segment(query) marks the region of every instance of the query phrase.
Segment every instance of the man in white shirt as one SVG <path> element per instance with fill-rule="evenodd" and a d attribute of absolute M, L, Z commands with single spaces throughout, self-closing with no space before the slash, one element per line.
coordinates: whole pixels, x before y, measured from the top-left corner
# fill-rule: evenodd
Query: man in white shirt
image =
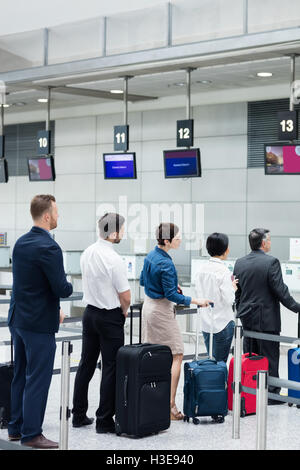
<path fill-rule="evenodd" d="M 214 303 L 214 309 L 203 308 L 201 312 L 201 323 L 205 345 L 209 353 L 209 336 L 212 329 L 214 335 L 213 342 L 213 357 L 218 361 L 227 361 L 234 331 L 234 317 L 232 305 L 234 303 L 237 280 L 232 281 L 230 272 L 224 263 L 229 253 L 229 241 L 227 235 L 219 233 L 213 233 L 207 239 L 206 248 L 211 257 L 207 262 L 203 264 L 196 276 L 195 281 L 195 286 L 197 297 L 210 298 Z"/>
<path fill-rule="evenodd" d="M 114 244 L 120 243 L 124 233 L 124 218 L 118 214 L 107 213 L 98 222 L 100 236 L 97 242 L 87 248 L 81 256 L 81 264 L 83 295 L 83 300 L 87 305 L 83 317 L 83 330 L 81 359 L 75 380 L 73 400 L 73 427 L 79 427 L 92 424 L 93 419 L 87 417 L 88 401 L 88 391 L 89 383 L 95 371 L 100 352 L 102 357 L 102 377 L 100 391 L 100 400 L 99 407 L 96 412 L 96 433 L 115 432 L 114 420 L 115 408 L 116 358 L 118 349 L 124 345 L 124 325 L 131 299 L 130 290 L 125 267 L 122 259 L 114 249 Z"/>

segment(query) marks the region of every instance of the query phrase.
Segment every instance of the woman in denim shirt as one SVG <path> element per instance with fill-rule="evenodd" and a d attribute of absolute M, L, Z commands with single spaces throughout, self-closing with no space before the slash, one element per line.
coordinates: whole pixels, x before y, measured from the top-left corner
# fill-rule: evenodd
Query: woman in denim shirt
<path fill-rule="evenodd" d="M 140 284 L 144 286 L 145 296 L 142 313 L 143 317 L 143 330 L 142 334 L 143 342 L 158 344 L 168 345 L 171 349 L 173 356 L 170 405 L 171 420 L 179 420 L 183 419 L 183 415 L 177 408 L 175 402 L 176 393 L 180 375 L 184 349 L 183 342 L 178 323 L 177 324 L 174 304 L 183 304 L 188 307 L 191 303 L 202 306 L 208 306 L 209 300 L 195 299 L 183 295 L 178 283 L 177 273 L 172 259 L 168 253 L 169 249 L 178 249 L 181 243 L 181 239 L 178 227 L 171 223 L 161 223 L 156 230 L 156 238 L 159 244 L 148 255 L 145 259 L 143 269 L 140 278 Z"/>

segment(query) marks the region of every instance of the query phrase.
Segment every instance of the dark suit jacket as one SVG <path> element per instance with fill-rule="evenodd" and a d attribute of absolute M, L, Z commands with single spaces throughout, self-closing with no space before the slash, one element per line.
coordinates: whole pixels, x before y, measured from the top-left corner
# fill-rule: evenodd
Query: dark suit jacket
<path fill-rule="evenodd" d="M 13 280 L 13 286 L 8 319 L 8 325 L 35 332 L 44 333 L 54 333 L 58 331 L 59 325 L 59 299 L 69 297 L 72 293 L 73 289 L 71 284 L 67 282 L 64 270 L 62 252 L 59 246 L 45 230 L 34 226 L 29 232 L 19 238 L 14 246 L 12 258 Z"/>
<path fill-rule="evenodd" d="M 281 268 L 280 264 L 277 258 L 267 255 L 261 250 L 255 250 L 246 256 L 237 260 L 235 264 L 234 274 L 239 281 L 236 297 L 237 315 L 241 318 L 242 324 L 245 329 L 270 332 L 281 332 L 280 302 L 287 308 L 295 312 L 300 312 L 300 304 L 296 302 L 290 294 L 288 288 L 283 282 Z"/>

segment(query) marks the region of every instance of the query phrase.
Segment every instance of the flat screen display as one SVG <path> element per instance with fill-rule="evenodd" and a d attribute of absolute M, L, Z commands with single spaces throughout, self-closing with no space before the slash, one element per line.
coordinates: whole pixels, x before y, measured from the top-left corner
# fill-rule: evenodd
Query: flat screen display
<path fill-rule="evenodd" d="M 46 157 L 34 157 L 28 159 L 28 165 L 29 181 L 55 181 L 55 174 L 54 161 L 53 156 L 48 156 Z"/>
<path fill-rule="evenodd" d="M 282 144 L 265 144 L 265 174 L 269 175 L 284 174 L 300 174 L 300 145 Z"/>
<path fill-rule="evenodd" d="M 164 160 L 165 178 L 174 178 L 197 177 L 201 176 L 200 149 L 185 149 L 183 150 L 168 150 L 164 151 Z"/>
<path fill-rule="evenodd" d="M 1 158 L 0 161 L 0 183 L 7 183 L 8 181 L 8 168 L 7 161 L 5 158 Z"/>
<path fill-rule="evenodd" d="M 103 154 L 104 170 L 104 175 L 105 179 L 136 179 L 136 157 L 135 153 L 121 153 L 117 154 L 115 153 L 113 154 Z"/>

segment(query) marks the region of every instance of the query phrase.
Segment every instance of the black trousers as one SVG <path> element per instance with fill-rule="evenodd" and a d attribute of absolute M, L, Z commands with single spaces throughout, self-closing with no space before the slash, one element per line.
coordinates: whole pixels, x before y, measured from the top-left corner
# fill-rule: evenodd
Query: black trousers
<path fill-rule="evenodd" d="M 96 368 L 100 352 L 102 356 L 102 377 L 100 389 L 100 397 L 99 406 L 96 412 L 96 426 L 107 426 L 112 424 L 115 411 L 116 364 L 116 356 L 119 348 L 124 345 L 124 328 L 125 318 L 120 307 L 112 310 L 99 309 L 96 307 L 88 305 L 85 310 L 83 317 L 83 333 L 81 358 L 74 385 L 73 404 L 73 413 L 76 418 L 82 418 L 86 415 L 88 408 L 88 391 L 89 383 L 92 378 Z"/>
<path fill-rule="evenodd" d="M 244 353 L 252 352 L 264 356 L 268 358 L 269 364 L 269 375 L 278 378 L 279 376 L 279 369 L 280 347 L 280 343 L 264 340 L 257 340 L 259 339 L 244 337 L 243 347 Z M 269 386 L 268 389 L 270 393 L 280 393 L 280 388 L 272 386 Z M 273 332 L 269 334 L 279 335 L 279 332 Z"/>

